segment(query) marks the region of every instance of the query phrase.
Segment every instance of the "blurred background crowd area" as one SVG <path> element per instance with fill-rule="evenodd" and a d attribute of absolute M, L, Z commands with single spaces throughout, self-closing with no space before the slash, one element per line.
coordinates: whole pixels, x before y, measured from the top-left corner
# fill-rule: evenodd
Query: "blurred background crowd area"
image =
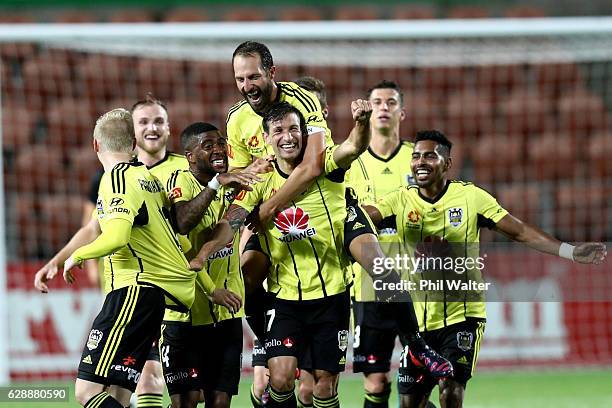
<path fill-rule="evenodd" d="M 436 128 L 443 131 L 457 144 L 453 149 L 454 167 L 453 176 L 479 183 L 491 191 L 510 212 L 569 241 L 612 239 L 612 134 L 610 126 L 612 107 L 612 60 L 486 64 L 442 66 L 398 66 L 298 65 L 276 58 L 277 80 L 284 81 L 310 74 L 326 83 L 330 110 L 329 124 L 336 141 L 344 140 L 351 128 L 350 101 L 363 96 L 368 88 L 383 79 L 397 81 L 404 90 L 406 118 L 402 125 L 402 137 L 409 141 L 417 130 Z M 179 152 L 178 134 L 191 122 L 204 120 L 224 127 L 227 109 L 241 99 L 233 79 L 230 53 L 223 62 L 176 58 L 168 49 L 169 59 L 82 51 L 33 43 L 0 43 L 2 104 L 2 142 L 9 260 L 34 260 L 48 258 L 69 239 L 80 224 L 82 201 L 90 189 L 90 178 L 100 166 L 91 148 L 91 133 L 97 116 L 114 107 L 129 107 L 150 92 L 167 104 L 171 123 L 170 149 Z M 559 15 L 554 2 L 537 2 L 527 8 L 505 1 L 470 3 L 456 1 L 404 4 L 327 2 L 305 8 L 292 2 L 239 5 L 235 2 L 192 2 L 184 8 L 176 2 L 151 2 L 139 9 L 75 9 L 79 2 L 60 1 L 62 8 L 50 9 L 51 1 L 29 1 L 41 7 L 12 9 L 1 18 L 39 22 L 213 21 L 218 20 L 288 19 L 292 10 L 294 20 L 329 19 L 516 16 L 511 10 L 530 9 L 532 15 Z M 424 13 L 412 16 L 407 10 L 420 10 Z"/>
<path fill-rule="evenodd" d="M 361 20 L 396 19 L 475 18 L 498 17 L 529 17 L 599 15 L 611 14 L 612 4 L 606 0 L 591 0 L 587 2 L 576 0 L 543 0 L 523 1 L 501 0 L 443 0 L 393 1 L 385 0 L 374 2 L 362 0 L 349 1 L 343 0 L 317 0 L 306 2 L 291 0 L 242 1 L 220 0 L 177 0 L 173 1 L 147 0 L 112 0 L 86 5 L 76 0 L 4 0 L 0 6 L 3 11 L 0 17 L 0 23 L 27 23 L 31 22 L 72 23 L 107 22 L 119 23 L 140 22 L 191 22 L 214 21 L 276 21 Z"/>

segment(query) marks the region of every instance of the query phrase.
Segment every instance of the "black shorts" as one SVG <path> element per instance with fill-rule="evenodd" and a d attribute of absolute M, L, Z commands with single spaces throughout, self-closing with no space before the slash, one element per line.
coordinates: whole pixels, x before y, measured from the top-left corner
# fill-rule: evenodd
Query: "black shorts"
<path fill-rule="evenodd" d="M 232 396 L 237 394 L 241 367 L 242 351 L 242 322 L 240 318 L 235 318 L 204 326 L 192 326 L 188 323 L 176 322 L 165 322 L 162 328 L 162 335 L 160 341 L 162 367 L 169 395 L 181 394 L 202 389 L 225 392 Z"/>
<path fill-rule="evenodd" d="M 257 251 L 265 254 L 265 253 L 262 248 L 261 245 L 259 238 L 259 234 L 255 233 L 253 233 L 249 238 L 246 243 L 244 248 L 243 253 L 250 250 Z"/>
<path fill-rule="evenodd" d="M 268 330 L 266 334 L 265 347 L 268 359 L 280 356 L 295 356 L 305 369 L 319 369 L 334 373 L 338 373 L 344 370 L 348 340 L 350 313 L 349 295 L 347 290 L 346 292 L 321 299 L 305 301 L 288 301 L 275 298 L 266 314 L 267 321 L 265 326 Z"/>
<path fill-rule="evenodd" d="M 452 363 L 454 370 L 453 379 L 465 387 L 468 381 L 473 375 L 485 326 L 485 321 L 480 319 L 469 319 L 463 322 L 453 324 L 448 327 L 422 333 L 423 338 L 427 344 Z M 414 366 L 409 356 L 406 357 L 408 348 L 404 346 L 398 376 L 398 394 L 415 394 L 424 395 L 429 394 L 438 381 L 430 377 L 424 369 Z"/>
<path fill-rule="evenodd" d="M 344 226 L 344 248 L 350 256 L 349 246 L 353 239 L 364 234 L 372 234 L 376 235 L 375 228 L 369 217 L 363 208 L 359 205 L 357 197 L 352 188 L 347 187 L 345 193 L 347 217 Z"/>
<path fill-rule="evenodd" d="M 367 374 L 372 373 L 383 373 L 389 371 L 391 358 L 398 334 L 394 320 L 389 318 L 390 313 L 385 310 L 388 304 L 375 302 L 353 302 L 352 306 L 354 327 L 353 328 L 354 339 L 353 346 L 353 372 L 357 373 L 362 372 Z"/>
<path fill-rule="evenodd" d="M 262 366 L 267 368 L 267 357 L 265 348 L 257 338 L 253 338 L 252 361 L 252 367 Z"/>
<path fill-rule="evenodd" d="M 144 365 L 153 343 L 158 337 L 165 307 L 164 292 L 158 288 L 134 285 L 122 288 L 109 292 L 106 297 L 102 309 L 94 321 L 82 354 L 78 370 L 77 378 L 105 385 L 116 385 L 134 391 Z"/>

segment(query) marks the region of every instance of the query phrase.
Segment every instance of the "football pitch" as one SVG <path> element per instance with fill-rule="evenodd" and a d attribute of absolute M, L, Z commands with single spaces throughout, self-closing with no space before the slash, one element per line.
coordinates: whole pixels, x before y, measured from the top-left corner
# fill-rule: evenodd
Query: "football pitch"
<path fill-rule="evenodd" d="M 612 407 L 612 368 L 595 370 L 591 369 L 568 369 L 542 372 L 529 370 L 525 371 L 477 373 L 468 386 L 465 407 L 478 408 L 492 407 L 499 408 L 549 407 L 553 408 L 602 407 Z M 346 374 L 341 378 L 339 391 L 342 407 L 357 408 L 362 407 L 362 381 L 360 376 Z M 2 408 L 58 407 L 75 408 L 79 407 L 74 398 L 71 383 L 45 383 L 40 385 L 70 386 L 70 403 L 35 402 L 30 403 L 18 402 L 0 402 Z M 246 375 L 240 386 L 239 395 L 233 399 L 232 407 L 241 408 L 251 408 L 249 396 L 250 377 Z M 397 395 L 395 389 L 390 400 L 390 407 L 397 407 Z M 436 390 L 432 396 L 432 400 L 439 407 Z M 169 401 L 166 395 L 164 407 Z M 25 386 L 32 386 L 32 384 L 21 384 Z"/>

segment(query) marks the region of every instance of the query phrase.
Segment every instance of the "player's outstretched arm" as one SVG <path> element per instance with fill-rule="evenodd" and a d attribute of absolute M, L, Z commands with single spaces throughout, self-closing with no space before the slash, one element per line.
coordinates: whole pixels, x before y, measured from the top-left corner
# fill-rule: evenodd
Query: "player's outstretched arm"
<path fill-rule="evenodd" d="M 340 144 L 334 152 L 334 160 L 340 168 L 348 169 L 353 161 L 357 159 L 368 147 L 371 139 L 370 120 L 372 109 L 370 103 L 366 100 L 358 99 L 351 102 L 351 111 L 355 124 L 348 137 L 344 142 Z"/>
<path fill-rule="evenodd" d="M 187 235 L 200 221 L 204 213 L 214 199 L 217 191 L 222 185 L 233 189 L 252 191 L 251 185 L 261 181 L 261 180 L 253 170 L 244 170 L 233 173 L 227 173 L 219 174 L 208 183 L 207 187 L 202 190 L 196 197 L 189 201 L 181 201 L 177 202 L 173 205 L 178 232 L 180 234 Z"/>
<path fill-rule="evenodd" d="M 99 258 L 110 254 L 127 245 L 131 233 L 132 223 L 124 219 L 116 218 L 118 219 L 109 220 L 105 229 L 94 241 L 75 250 L 72 254 L 66 261 L 64 265 L 64 280 L 71 285 L 75 279 L 72 270 L 76 267 L 81 265 L 84 260 Z"/>
<path fill-rule="evenodd" d="M 88 223 L 81 227 L 64 247 L 46 264 L 42 268 L 36 272 L 34 280 L 34 286 L 43 293 L 48 293 L 47 281 L 53 279 L 56 275 L 59 269 L 73 252 L 78 248 L 94 241 L 101 233 L 99 224 L 97 218 L 91 217 Z"/>
<path fill-rule="evenodd" d="M 581 263 L 599 264 L 603 263 L 607 254 L 606 244 L 593 242 L 583 243 L 575 247 L 569 244 L 560 241 L 536 227 L 522 221 L 508 213 L 496 225 L 495 229 L 515 241 L 523 243 L 536 250 L 553 255 L 557 255 Z"/>
<path fill-rule="evenodd" d="M 228 209 L 223 219 L 218 222 L 212 231 L 208 240 L 202 247 L 196 256 L 190 262 L 190 267 L 192 270 L 199 271 L 203 268 L 207 258 L 213 253 L 221 249 L 233 239 L 236 231 L 238 231 L 248 215 L 248 211 L 238 205 L 232 204 Z"/>

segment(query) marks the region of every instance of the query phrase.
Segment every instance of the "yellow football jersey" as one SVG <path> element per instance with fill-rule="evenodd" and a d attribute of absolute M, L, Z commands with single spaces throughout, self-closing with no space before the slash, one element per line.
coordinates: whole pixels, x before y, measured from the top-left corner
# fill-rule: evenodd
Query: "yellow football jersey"
<path fill-rule="evenodd" d="M 267 278 L 268 291 L 275 293 L 278 298 L 297 301 L 318 299 L 344 292 L 350 284 L 352 279 L 343 247 L 343 228 L 346 217 L 344 176 L 346 171 L 338 167 L 332 158 L 336 147 L 327 147 L 324 174 L 318 177 L 307 190 L 291 203 L 291 206 L 280 212 L 276 216 L 266 227 L 265 233 L 260 234 L 261 247 L 268 256 L 272 265 Z M 238 194 L 234 203 L 250 211 L 261 201 L 269 198 L 284 184 L 288 176 L 277 168 L 273 172 L 262 175 L 263 181 L 253 186 L 253 191 Z"/>
<path fill-rule="evenodd" d="M 263 131 L 262 117 L 251 108 L 251 106 L 244 100 L 234 105 L 229 111 L 226 124 L 227 126 L 229 166 L 235 168 L 244 168 L 251 164 L 254 158 L 259 158 L 273 154 L 272 147 L 265 142 Z M 315 95 L 291 82 L 277 82 L 278 89 L 277 102 L 288 102 L 299 110 L 304 117 L 309 128 L 323 128 L 326 133 L 326 142 L 328 146 L 332 146 L 331 133 L 321 111 L 320 103 Z"/>
<path fill-rule="evenodd" d="M 144 284 L 160 287 L 166 294 L 168 305 L 185 310 L 190 308 L 194 298 L 196 274 L 191 271 L 174 232 L 167 218 L 165 209 L 169 204 L 165 190 L 160 181 L 148 171 L 142 163 L 120 163 L 110 172 L 104 174 L 101 181 L 96 205 L 97 215 L 102 232 L 109 221 L 117 218 L 124 219 L 133 224 L 128 244 L 105 258 L 104 272 L 107 291 L 137 284 Z"/>
<path fill-rule="evenodd" d="M 435 251 L 445 253 L 454 260 L 460 258 L 472 258 L 474 267 L 462 267 L 463 273 L 455 266 L 452 274 L 438 271 L 433 276 L 444 280 L 459 279 L 463 281 L 482 282 L 482 276 L 475 261 L 479 256 L 479 234 L 481 226 L 492 226 L 509 213 L 489 193 L 471 183 L 459 181 L 449 181 L 444 190 L 436 200 L 430 200 L 420 195 L 418 186 L 409 186 L 387 195 L 378 201 L 376 205 L 383 217 L 395 215 L 399 235 L 404 243 L 406 254 L 416 260 L 428 249 L 421 243 L 434 242 L 430 248 Z M 422 288 L 413 295 L 415 309 L 421 331 L 435 330 L 464 320 L 468 317 L 486 318 L 485 303 L 485 292 L 480 290 L 458 291 L 447 291 L 448 285 Z M 410 278 L 418 284 L 422 280 L 434 281 L 420 272 L 418 268 L 414 268 Z M 458 293 L 465 301 L 448 301 L 448 297 L 457 300 Z"/>
<path fill-rule="evenodd" d="M 204 270 L 198 273 L 195 301 L 189 314 L 183 314 L 167 309 L 164 319 L 168 321 L 190 321 L 192 325 L 203 325 L 210 324 L 225 320 L 244 316 L 244 308 L 233 314 L 226 307 L 213 304 L 207 297 L 202 288 L 200 274 L 208 273 L 217 287 L 222 287 L 236 293 L 244 300 L 245 296 L 244 281 L 240 267 L 239 248 L 239 233 L 236 232 L 234 240 L 225 247 L 209 256 Z M 234 198 L 234 191 L 222 186 L 199 222 L 188 235 L 192 247 L 187 253 L 187 259 L 192 259 L 206 241 L 208 235 L 222 217 Z M 171 202 L 176 203 L 189 201 L 196 197 L 204 188 L 191 172 L 190 170 L 178 170 L 169 179 L 168 186 Z"/>

